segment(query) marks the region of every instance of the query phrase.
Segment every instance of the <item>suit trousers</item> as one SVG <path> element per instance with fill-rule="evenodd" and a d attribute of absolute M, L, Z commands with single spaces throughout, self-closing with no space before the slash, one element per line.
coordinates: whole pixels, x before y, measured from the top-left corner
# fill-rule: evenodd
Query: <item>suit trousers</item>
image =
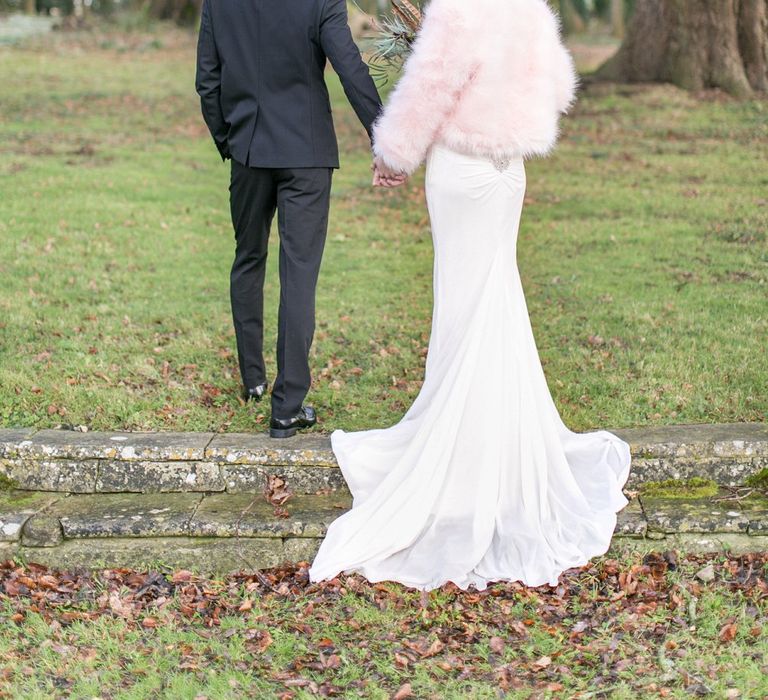
<path fill-rule="evenodd" d="M 236 252 L 230 279 L 230 294 L 241 376 L 245 387 L 252 388 L 267 381 L 263 350 L 264 310 L 264 287 L 270 230 L 276 211 L 278 216 L 280 296 L 276 355 L 278 372 L 272 389 L 272 417 L 280 419 L 291 418 L 299 412 L 311 385 L 309 354 L 315 330 L 315 303 L 317 283 L 327 232 L 333 168 L 255 168 L 244 165 L 232 159 L 230 201 L 236 243 Z"/>

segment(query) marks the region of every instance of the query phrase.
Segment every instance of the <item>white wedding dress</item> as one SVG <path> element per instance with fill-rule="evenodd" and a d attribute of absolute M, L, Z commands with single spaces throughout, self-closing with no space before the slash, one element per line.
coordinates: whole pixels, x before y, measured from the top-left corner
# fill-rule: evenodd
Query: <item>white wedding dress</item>
<path fill-rule="evenodd" d="M 490 581 L 517 580 L 529 586 L 556 585 L 561 573 L 607 551 L 616 523 L 616 513 L 628 503 L 621 490 L 630 471 L 629 445 L 607 431 L 577 434 L 564 425 L 549 392 L 535 344 L 516 260 L 516 243 L 525 190 L 525 172 L 522 158 L 501 166 L 485 159 L 458 154 L 438 144 L 428 154 L 426 188 L 434 242 L 434 316 L 424 384 L 418 397 L 401 422 L 388 429 L 332 434 L 332 447 L 353 496 L 353 508 L 332 523 L 309 572 L 311 581 L 327 580 L 342 572 L 363 574 L 371 583 L 389 579 L 425 591 L 451 581 L 459 587 L 484 589 Z"/>

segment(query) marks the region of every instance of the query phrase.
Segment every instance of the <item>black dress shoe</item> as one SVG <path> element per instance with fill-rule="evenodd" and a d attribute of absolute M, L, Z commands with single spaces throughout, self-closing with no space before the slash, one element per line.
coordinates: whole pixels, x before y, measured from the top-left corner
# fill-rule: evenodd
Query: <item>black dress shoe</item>
<path fill-rule="evenodd" d="M 242 391 L 242 397 L 246 403 L 250 401 L 260 402 L 263 397 L 266 393 L 268 388 L 267 383 L 262 383 L 253 388 L 248 388 L 244 387 Z"/>
<path fill-rule="evenodd" d="M 306 406 L 301 409 L 299 413 L 293 417 L 288 419 L 278 419 L 273 417 L 270 422 L 270 437 L 275 438 L 288 438 L 293 436 L 301 429 L 312 427 L 317 423 L 316 411 L 311 406 Z"/>

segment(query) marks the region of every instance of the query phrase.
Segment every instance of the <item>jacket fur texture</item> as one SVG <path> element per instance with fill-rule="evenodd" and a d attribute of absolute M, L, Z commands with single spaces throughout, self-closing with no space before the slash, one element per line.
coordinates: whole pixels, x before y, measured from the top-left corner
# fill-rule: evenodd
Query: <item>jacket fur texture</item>
<path fill-rule="evenodd" d="M 433 144 L 439 143 L 460 153 L 488 158 L 527 157 L 549 154 L 557 141 L 559 115 L 568 111 L 575 98 L 577 77 L 573 61 L 561 38 L 559 20 L 545 0 L 431 0 L 425 11 L 422 26 L 399 81 L 392 92 L 387 106 L 374 126 L 374 151 L 389 167 L 409 174 L 416 170 Z"/>

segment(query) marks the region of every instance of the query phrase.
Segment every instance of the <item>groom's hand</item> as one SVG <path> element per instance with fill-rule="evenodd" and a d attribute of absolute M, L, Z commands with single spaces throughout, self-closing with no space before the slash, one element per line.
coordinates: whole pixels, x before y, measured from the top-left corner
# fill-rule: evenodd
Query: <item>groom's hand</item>
<path fill-rule="evenodd" d="M 373 185 L 381 187 L 390 188 L 402 185 L 408 178 L 406 174 L 389 168 L 380 158 L 375 158 L 372 168 L 374 172 L 373 181 Z"/>

